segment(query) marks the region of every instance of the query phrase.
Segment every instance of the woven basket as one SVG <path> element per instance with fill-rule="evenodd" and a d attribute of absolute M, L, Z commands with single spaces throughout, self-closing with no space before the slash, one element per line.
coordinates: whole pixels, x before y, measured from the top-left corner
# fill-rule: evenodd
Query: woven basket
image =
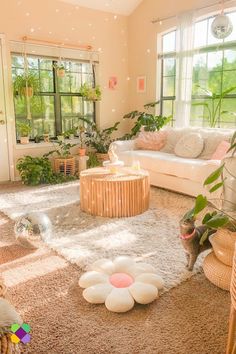
<path fill-rule="evenodd" d="M 57 173 L 62 173 L 66 176 L 75 174 L 75 157 L 73 156 L 71 156 L 67 158 L 62 158 L 58 157 L 54 159 L 54 171 Z"/>
<path fill-rule="evenodd" d="M 96 156 L 99 162 L 102 164 L 102 162 L 107 161 L 105 160 L 109 160 L 109 155 L 106 153 L 102 154 L 104 153 L 96 153 Z"/>
<path fill-rule="evenodd" d="M 232 275 L 231 282 L 230 290 L 231 296 L 231 302 L 235 310 L 236 310 L 236 242 L 235 245 L 235 249 L 233 261 Z"/>
<path fill-rule="evenodd" d="M 209 280 L 215 285 L 221 288 L 221 289 L 229 291 L 230 289 L 230 284 L 232 271 L 232 267 L 226 265 L 219 261 L 217 257 L 215 256 L 214 252 L 210 252 L 205 258 L 203 263 L 203 267 L 204 273 L 208 280 Z"/>
<path fill-rule="evenodd" d="M 210 241 L 213 247 L 213 249 L 217 258 L 226 265 L 231 266 L 232 266 L 233 262 L 234 249 L 236 240 L 236 233 L 226 229 L 219 229 L 215 234 L 210 236 Z"/>

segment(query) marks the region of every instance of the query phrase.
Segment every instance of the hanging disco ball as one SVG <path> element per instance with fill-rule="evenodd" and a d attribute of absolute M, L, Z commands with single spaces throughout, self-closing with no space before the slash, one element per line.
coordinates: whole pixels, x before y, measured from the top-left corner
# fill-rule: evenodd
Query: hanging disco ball
<path fill-rule="evenodd" d="M 23 247 L 30 248 L 39 248 L 41 241 L 47 241 L 51 237 L 52 227 L 51 221 L 47 215 L 41 212 L 37 212 L 35 213 L 29 213 L 22 216 L 16 221 L 14 229 L 16 239 Z"/>
<path fill-rule="evenodd" d="M 212 23 L 211 27 L 211 31 L 213 36 L 218 39 L 223 39 L 227 37 L 232 33 L 233 27 L 232 23 L 229 17 L 227 16 L 223 13 L 222 13 L 215 17 L 215 18 Z"/>

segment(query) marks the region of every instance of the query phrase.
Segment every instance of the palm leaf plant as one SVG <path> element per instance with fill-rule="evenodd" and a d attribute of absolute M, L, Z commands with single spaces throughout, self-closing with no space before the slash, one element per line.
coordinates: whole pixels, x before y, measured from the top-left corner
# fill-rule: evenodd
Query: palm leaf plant
<path fill-rule="evenodd" d="M 215 210 L 211 212 L 207 212 L 202 219 L 202 224 L 206 226 L 207 228 L 206 232 L 202 236 L 200 243 L 201 245 L 207 238 L 210 230 L 214 229 L 216 230 L 225 227 L 234 232 L 236 232 L 236 219 L 233 213 L 229 213 L 223 208 L 221 209 L 211 204 L 210 206 Z M 209 192 L 212 193 L 225 186 L 226 180 L 227 182 L 227 177 L 224 177 L 225 170 L 232 178 L 236 179 L 236 175 L 229 171 L 225 162 L 223 162 L 220 167 L 211 173 L 204 181 L 204 186 L 209 186 Z M 207 197 L 200 194 L 196 197 L 194 207 L 185 214 L 183 218 L 185 220 L 195 220 L 199 213 L 201 213 L 209 204 L 210 200 L 207 199 Z M 235 158 L 236 146 L 236 131 L 232 136 L 230 148 L 228 149 L 228 153 L 231 153 L 231 157 Z M 236 200 L 236 192 L 234 189 L 233 192 L 234 196 L 233 200 Z M 236 208 L 236 203 L 232 202 L 234 208 Z"/>
<path fill-rule="evenodd" d="M 231 111 L 221 110 L 222 105 L 222 101 L 225 97 L 236 89 L 236 86 L 233 86 L 227 89 L 219 94 L 215 93 L 214 92 L 204 88 L 199 85 L 196 85 L 196 88 L 199 88 L 204 94 L 209 102 L 204 101 L 198 102 L 194 102 L 193 101 L 192 106 L 201 106 L 205 108 L 207 112 L 207 119 L 210 127 L 216 127 L 217 123 L 218 122 L 221 115 L 225 114 L 229 114 L 236 115 L 236 113 Z"/>

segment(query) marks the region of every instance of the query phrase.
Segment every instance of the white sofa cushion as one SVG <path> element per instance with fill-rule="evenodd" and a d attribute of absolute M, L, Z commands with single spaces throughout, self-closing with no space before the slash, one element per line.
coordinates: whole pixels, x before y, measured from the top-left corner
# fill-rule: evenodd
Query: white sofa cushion
<path fill-rule="evenodd" d="M 220 165 L 220 161 L 213 160 L 209 161 L 198 159 L 188 159 L 177 156 L 173 154 L 169 154 L 162 152 L 158 151 L 137 150 L 133 151 L 124 151 L 119 153 L 119 158 L 125 162 L 125 165 L 132 165 L 133 160 L 137 160 L 140 162 L 141 168 L 151 171 L 154 171 L 163 174 L 172 175 L 180 178 L 189 179 L 198 182 L 202 183 L 206 177 L 216 169 Z"/>
<path fill-rule="evenodd" d="M 194 158 L 198 157 L 201 153 L 203 149 L 204 145 L 204 141 L 199 133 L 191 133 L 183 136 L 179 139 L 174 149 L 175 155 L 185 158 Z"/>

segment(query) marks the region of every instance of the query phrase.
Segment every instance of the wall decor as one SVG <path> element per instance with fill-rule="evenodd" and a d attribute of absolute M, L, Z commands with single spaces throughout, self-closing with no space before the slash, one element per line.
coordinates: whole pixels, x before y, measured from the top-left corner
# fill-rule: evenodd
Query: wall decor
<path fill-rule="evenodd" d="M 140 76 L 138 77 L 137 78 L 137 92 L 140 93 L 145 93 L 146 91 L 146 76 Z"/>
<path fill-rule="evenodd" d="M 109 78 L 109 82 L 108 86 L 110 90 L 115 90 L 117 86 L 118 81 L 116 76 L 113 76 Z"/>

